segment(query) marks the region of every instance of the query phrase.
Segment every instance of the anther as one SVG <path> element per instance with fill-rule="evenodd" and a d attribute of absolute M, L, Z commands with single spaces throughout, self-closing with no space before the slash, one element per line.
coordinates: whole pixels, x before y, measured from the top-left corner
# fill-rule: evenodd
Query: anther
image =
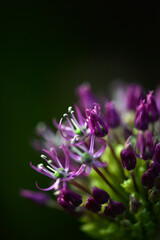
<path fill-rule="evenodd" d="M 72 106 L 69 106 L 68 108 L 68 112 L 71 113 L 72 111 Z M 74 111 L 73 110 L 73 112 L 74 112 Z"/>
<path fill-rule="evenodd" d="M 40 169 L 43 169 L 43 164 L 41 163 L 36 166 Z"/>
<path fill-rule="evenodd" d="M 46 157 L 43 153 L 40 157 L 45 160 L 46 158 Z"/>
<path fill-rule="evenodd" d="M 46 161 L 50 164 L 51 162 L 52 164 L 52 160 L 51 160 Z"/>

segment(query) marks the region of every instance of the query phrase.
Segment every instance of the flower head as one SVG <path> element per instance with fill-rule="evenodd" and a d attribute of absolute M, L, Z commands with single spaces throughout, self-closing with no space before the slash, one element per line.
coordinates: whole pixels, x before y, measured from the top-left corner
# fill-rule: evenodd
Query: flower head
<path fill-rule="evenodd" d="M 145 97 L 141 86 L 135 84 L 129 86 L 126 94 L 126 89 L 121 90 L 121 99 L 120 104 L 116 104 L 117 108 L 114 107 L 113 102 L 104 103 L 101 108 L 105 111 L 103 116 L 100 105 L 94 102 L 95 97 L 92 93 L 89 85 L 83 85 L 78 88 L 77 92 L 80 99 L 80 108 L 75 105 L 75 114 L 71 106 L 68 109 L 68 113 L 63 115 L 59 123 L 54 121 L 54 124 L 58 130 L 55 135 L 51 129 L 42 124 L 38 128 L 38 135 L 41 139 L 36 142 L 37 150 L 44 152 L 41 156 L 45 163 L 41 163 L 35 166 L 31 163 L 31 167 L 40 173 L 48 177 L 52 180 L 52 185 L 46 189 L 42 189 L 37 185 L 40 190 L 45 191 L 53 190 L 54 198 L 58 201 L 56 207 L 62 208 L 72 215 L 80 217 L 83 222 L 83 230 L 100 240 L 105 239 L 111 240 L 115 239 L 119 240 L 126 239 L 130 236 L 132 240 L 137 239 L 141 240 L 145 238 L 149 240 L 155 237 L 159 228 L 160 218 L 160 133 L 159 129 L 160 125 L 157 97 L 154 99 L 152 91 Z M 44 206 L 53 206 L 51 199 L 48 195 L 33 192 L 26 190 L 22 190 L 20 195 Z M 125 104 L 125 100 L 127 100 L 127 110 Z"/>
<path fill-rule="evenodd" d="M 61 182 L 62 184 L 63 182 L 63 188 L 67 187 L 66 186 L 67 181 L 71 180 L 75 178 L 81 174 L 84 170 L 85 169 L 85 165 L 83 164 L 80 166 L 78 170 L 74 170 L 70 169 L 69 156 L 67 151 L 65 147 L 63 146 L 62 146 L 65 156 L 65 163 L 62 163 L 61 159 L 59 159 L 55 150 L 54 148 L 50 149 L 50 151 L 46 150 L 43 151 L 50 157 L 49 161 L 45 155 L 41 155 L 41 156 L 47 163 L 46 168 L 42 163 L 37 165 L 37 167 L 31 164 L 30 164 L 33 169 L 42 174 L 54 180 L 54 183 L 48 188 L 44 189 L 40 188 L 36 183 L 38 189 L 45 191 L 48 191 L 54 189 L 58 189 Z"/>
<path fill-rule="evenodd" d="M 68 111 L 69 115 L 65 113 L 61 119 L 59 125 L 59 130 L 64 139 L 71 142 L 73 144 L 77 145 L 82 143 L 86 137 L 90 134 L 90 130 L 87 128 L 87 124 L 80 111 L 78 107 L 76 105 L 75 107 L 77 115 L 77 119 L 71 106 L 70 108 L 69 106 Z M 65 117 L 66 121 L 64 124 L 63 121 Z"/>
<path fill-rule="evenodd" d="M 85 164 L 83 165 L 87 166 L 87 173 L 89 173 L 91 169 L 92 166 L 101 167 L 105 167 L 106 165 L 106 163 L 104 163 L 98 160 L 101 155 L 102 155 L 106 148 L 106 144 L 104 140 L 102 139 L 98 140 L 101 142 L 101 148 L 99 149 L 95 152 L 94 150 L 95 136 L 92 134 L 91 136 L 89 150 L 84 144 L 82 145 L 74 146 L 69 150 L 69 154 L 71 158 L 75 160 L 76 162 L 80 164 Z"/>

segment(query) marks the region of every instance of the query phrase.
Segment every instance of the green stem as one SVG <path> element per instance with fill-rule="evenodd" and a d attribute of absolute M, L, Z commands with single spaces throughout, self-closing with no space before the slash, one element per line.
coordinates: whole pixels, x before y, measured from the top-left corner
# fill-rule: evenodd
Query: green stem
<path fill-rule="evenodd" d="M 125 178 L 124 170 L 120 161 L 119 160 L 119 159 L 116 154 L 111 144 L 107 139 L 106 142 L 108 145 L 112 153 L 112 154 L 116 161 L 118 165 L 120 170 L 123 177 Z"/>
<path fill-rule="evenodd" d="M 73 180 L 68 181 L 77 188 L 92 196 L 92 194 L 89 189 L 88 189 L 84 186 L 77 182 Z"/>
<path fill-rule="evenodd" d="M 139 192 L 139 191 L 136 181 L 134 171 L 131 171 L 131 176 L 133 181 L 134 187 L 137 192 Z"/>

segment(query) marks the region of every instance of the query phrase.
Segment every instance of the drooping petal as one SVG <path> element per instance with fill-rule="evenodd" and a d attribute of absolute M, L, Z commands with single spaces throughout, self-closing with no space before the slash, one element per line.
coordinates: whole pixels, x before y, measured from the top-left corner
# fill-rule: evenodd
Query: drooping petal
<path fill-rule="evenodd" d="M 86 167 L 86 165 L 84 163 L 74 175 L 74 177 L 76 177 L 80 175 L 84 170 Z"/>
<path fill-rule="evenodd" d="M 59 186 L 60 181 L 59 178 L 56 182 L 49 187 L 44 189 L 39 187 L 36 181 L 36 187 L 40 190 L 45 191 L 49 191 L 55 188 L 57 188 L 58 184 Z"/>

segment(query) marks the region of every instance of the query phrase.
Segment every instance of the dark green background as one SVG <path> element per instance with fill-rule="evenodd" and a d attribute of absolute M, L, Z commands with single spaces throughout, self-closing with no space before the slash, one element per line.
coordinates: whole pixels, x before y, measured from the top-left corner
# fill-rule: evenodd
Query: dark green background
<path fill-rule="evenodd" d="M 46 0 L 42 3 L 38 1 L 5 2 L 1 9 L 1 45 L 0 70 L 2 106 L 1 115 L 1 141 L 1 176 L 1 227 L 3 239 L 27 240 L 32 239 L 90 239 L 79 231 L 79 223 L 71 217 L 58 211 L 40 208 L 19 196 L 20 188 L 36 189 L 34 184 L 36 180 L 47 186 L 48 181 L 30 168 L 29 162 L 39 162 L 39 157 L 29 145 L 29 141 L 32 139 L 35 125 L 40 121 L 44 121 L 51 125 L 52 116 L 56 116 L 58 120 L 75 99 L 74 90 L 79 83 L 89 81 L 92 85 L 95 92 L 107 92 L 109 84 L 115 79 L 119 78 L 129 82 L 136 81 L 144 84 L 146 88 L 153 89 L 159 82 L 160 73 L 159 60 L 160 55 L 159 32 L 159 7 L 147 5 L 142 8 L 135 6 L 117 6 L 111 7 L 108 1 L 106 5 L 95 4 L 95 6 L 80 2 L 72 3 L 55 2 L 50 5 Z"/>

